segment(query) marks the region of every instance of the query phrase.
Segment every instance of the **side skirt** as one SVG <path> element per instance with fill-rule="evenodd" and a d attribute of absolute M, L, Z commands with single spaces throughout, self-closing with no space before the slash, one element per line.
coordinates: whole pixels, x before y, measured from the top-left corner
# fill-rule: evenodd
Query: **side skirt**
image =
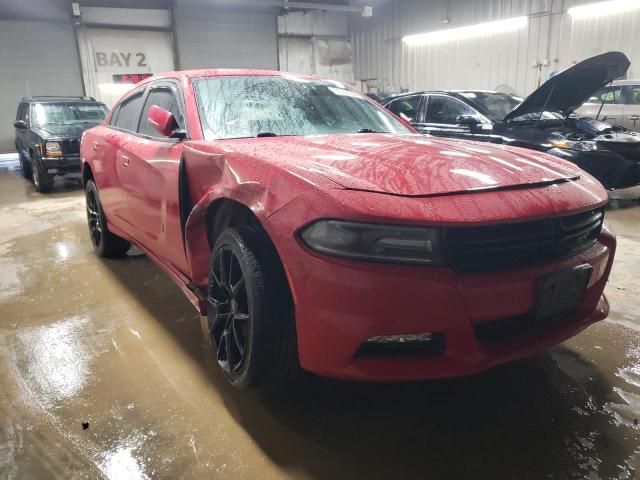
<path fill-rule="evenodd" d="M 138 242 L 133 239 L 125 232 L 113 226 L 107 222 L 107 226 L 109 230 L 120 237 L 125 238 L 137 247 L 169 276 L 180 288 L 199 313 L 203 316 L 207 314 L 207 307 L 206 296 L 199 287 L 192 284 L 189 278 L 188 278 L 171 264 L 163 260 L 154 254 Z"/>

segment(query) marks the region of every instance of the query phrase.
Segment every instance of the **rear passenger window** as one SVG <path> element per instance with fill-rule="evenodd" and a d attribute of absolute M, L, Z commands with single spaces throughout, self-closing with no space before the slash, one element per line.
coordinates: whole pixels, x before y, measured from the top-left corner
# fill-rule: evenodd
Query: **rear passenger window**
<path fill-rule="evenodd" d="M 135 132 L 137 131 L 138 123 L 142 106 L 143 97 L 143 93 L 140 92 L 122 102 L 119 107 L 119 111 L 114 125 L 119 128 L 125 130 Z"/>
<path fill-rule="evenodd" d="M 184 129 L 184 120 L 180 112 L 180 109 L 176 98 L 173 92 L 170 88 L 160 87 L 162 88 L 155 88 L 151 90 L 146 100 L 138 132 L 145 135 L 159 137 L 159 133 L 148 123 L 148 111 L 152 105 L 156 105 L 172 113 L 176 121 L 176 128 L 180 129 Z"/>
<path fill-rule="evenodd" d="M 398 116 L 401 116 L 407 119 L 411 122 L 417 121 L 420 102 L 421 96 L 413 96 L 395 100 L 390 103 L 387 107 L 391 112 Z"/>
<path fill-rule="evenodd" d="M 119 111 L 120 111 L 120 105 L 118 105 L 114 110 L 110 117 L 109 124 L 115 126 Z"/>

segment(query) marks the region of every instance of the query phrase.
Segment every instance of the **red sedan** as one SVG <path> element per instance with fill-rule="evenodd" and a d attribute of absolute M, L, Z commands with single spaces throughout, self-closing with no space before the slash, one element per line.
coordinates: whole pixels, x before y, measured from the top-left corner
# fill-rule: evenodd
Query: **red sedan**
<path fill-rule="evenodd" d="M 90 237 L 100 256 L 123 255 L 133 242 L 169 274 L 207 320 L 218 363 L 232 384 L 238 387 L 286 381 L 301 370 L 338 378 L 383 381 L 408 380 L 469 374 L 547 349 L 573 336 L 609 313 L 603 292 L 612 264 L 617 241 L 602 221 L 608 196 L 600 183 L 571 163 L 531 150 L 424 137 L 367 98 L 337 82 L 271 71 L 211 70 L 168 73 L 145 80 L 118 102 L 103 124 L 84 133 L 81 148 Z"/>

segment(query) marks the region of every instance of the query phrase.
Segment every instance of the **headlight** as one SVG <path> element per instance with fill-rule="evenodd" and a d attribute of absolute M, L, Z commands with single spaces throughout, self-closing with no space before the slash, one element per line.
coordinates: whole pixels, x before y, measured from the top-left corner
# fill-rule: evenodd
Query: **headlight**
<path fill-rule="evenodd" d="M 596 142 L 592 141 L 572 141 L 564 139 L 560 140 L 550 140 L 550 143 L 557 148 L 566 149 L 577 151 L 592 151 L 597 150 L 597 146 Z"/>
<path fill-rule="evenodd" d="M 61 146 L 59 142 L 46 142 L 45 145 L 45 154 L 49 156 L 58 156 L 62 154 L 61 150 Z"/>
<path fill-rule="evenodd" d="M 383 262 L 431 265 L 446 265 L 442 244 L 440 229 L 424 227 L 410 227 L 362 223 L 333 220 L 320 220 L 305 228 L 301 234 L 302 239 L 311 249 L 324 254 L 348 258 Z"/>

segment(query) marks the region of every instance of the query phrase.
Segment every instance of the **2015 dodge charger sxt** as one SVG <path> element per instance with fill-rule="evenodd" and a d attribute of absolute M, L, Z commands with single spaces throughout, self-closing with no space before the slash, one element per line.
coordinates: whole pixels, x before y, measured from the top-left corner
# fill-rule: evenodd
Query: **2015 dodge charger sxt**
<path fill-rule="evenodd" d="M 123 254 L 133 242 L 173 278 L 208 321 L 218 364 L 236 387 L 287 381 L 301 369 L 332 377 L 382 381 L 417 379 L 469 374 L 547 349 L 606 317 L 609 307 L 603 294 L 617 243 L 603 221 L 606 192 L 596 180 L 569 162 L 531 150 L 424 137 L 367 98 L 337 82 L 270 71 L 210 70 L 168 73 L 142 82 L 118 103 L 103 124 L 84 133 L 81 148 L 89 230 L 94 247 L 103 257 Z"/>

